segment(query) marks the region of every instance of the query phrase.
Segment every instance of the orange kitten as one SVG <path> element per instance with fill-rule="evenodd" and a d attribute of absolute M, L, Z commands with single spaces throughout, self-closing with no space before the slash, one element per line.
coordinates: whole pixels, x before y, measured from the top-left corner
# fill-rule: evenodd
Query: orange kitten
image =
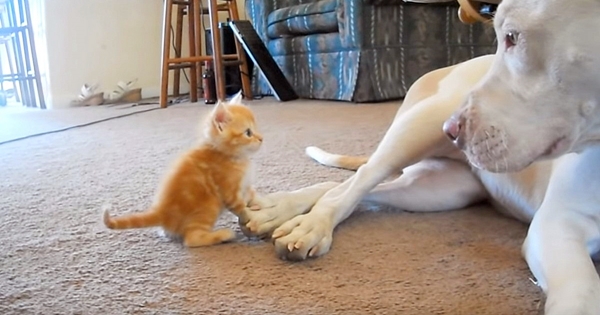
<path fill-rule="evenodd" d="M 104 222 L 107 227 L 113 229 L 122 229 L 160 226 L 169 234 L 182 237 L 185 245 L 189 247 L 207 246 L 229 241 L 235 237 L 233 230 L 226 228 L 213 231 L 214 224 L 223 210 L 228 209 L 239 217 L 254 196 L 249 178 L 250 156 L 259 149 L 262 143 L 262 136 L 257 132 L 253 112 L 246 106 L 240 104 L 241 97 L 239 93 L 230 103 L 219 102 L 208 116 L 204 126 L 204 138 L 198 145 L 181 156 L 165 179 L 154 203 L 147 211 L 112 218 L 106 209 L 104 213 Z"/>

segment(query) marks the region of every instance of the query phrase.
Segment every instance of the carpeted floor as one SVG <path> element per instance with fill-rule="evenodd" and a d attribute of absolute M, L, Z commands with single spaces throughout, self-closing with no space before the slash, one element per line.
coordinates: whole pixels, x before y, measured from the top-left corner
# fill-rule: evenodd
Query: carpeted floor
<path fill-rule="evenodd" d="M 166 109 L 147 112 L 84 127 L 0 145 L 0 314 L 332 314 L 539 314 L 542 294 L 529 280 L 530 272 L 519 254 L 526 227 L 483 206 L 444 213 L 420 214 L 391 211 L 373 212 L 359 211 L 337 228 L 331 253 L 321 258 L 299 263 L 281 261 L 275 256 L 270 243 L 242 238 L 234 243 L 199 249 L 186 249 L 159 236 L 155 230 L 109 231 L 100 222 L 100 207 L 107 202 L 112 203 L 114 213 L 142 210 L 150 204 L 157 183 L 166 167 L 180 151 L 194 142 L 198 117 L 207 112 L 208 106 L 197 104 L 179 104 Z M 344 180 L 351 172 L 319 166 L 304 155 L 304 146 L 315 145 L 340 153 L 366 154 L 373 150 L 394 116 L 398 104 L 361 105 L 302 101 L 283 104 L 265 100 L 251 102 L 265 137 L 264 147 L 256 157 L 258 190 L 264 192 L 293 189 L 327 180 Z M 85 109 L 62 111 L 64 121 L 81 121 L 76 117 L 87 116 Z M 226 214 L 218 224 L 235 226 L 235 218 Z"/>
<path fill-rule="evenodd" d="M 130 104 L 123 104 L 119 105 L 113 105 L 82 107 L 75 107 L 66 109 L 48 110 L 42 110 L 23 107 L 12 107 L 0 108 L 0 144 L 6 143 L 32 137 L 61 131 L 79 126 L 87 125 L 119 117 L 152 110 L 160 108 L 155 104 L 144 105 Z"/>

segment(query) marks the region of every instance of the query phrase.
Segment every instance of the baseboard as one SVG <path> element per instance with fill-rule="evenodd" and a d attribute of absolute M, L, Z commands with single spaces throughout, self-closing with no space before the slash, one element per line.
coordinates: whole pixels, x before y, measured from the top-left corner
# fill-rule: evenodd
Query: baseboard
<path fill-rule="evenodd" d="M 67 94 L 56 95 L 54 94 L 50 94 L 47 98 L 46 105 L 48 109 L 62 109 L 72 107 L 71 105 L 70 105 L 72 101 L 76 99 L 76 94 L 71 95 Z"/>
<path fill-rule="evenodd" d="M 145 98 L 150 98 L 159 97 L 160 95 L 160 87 L 145 87 L 143 88 L 142 89 L 142 98 L 147 99 Z"/>
<path fill-rule="evenodd" d="M 50 95 L 47 99 L 47 108 L 52 109 L 60 109 L 72 107 L 71 102 L 76 99 L 77 95 L 75 94 L 68 95 L 66 94 L 61 94 L 59 95 Z M 160 87 L 142 87 L 142 98 L 152 98 L 160 96 Z M 189 88 L 185 85 L 181 85 L 181 92 L 186 93 Z M 107 98 L 109 97 L 110 91 L 105 93 L 104 97 Z"/>

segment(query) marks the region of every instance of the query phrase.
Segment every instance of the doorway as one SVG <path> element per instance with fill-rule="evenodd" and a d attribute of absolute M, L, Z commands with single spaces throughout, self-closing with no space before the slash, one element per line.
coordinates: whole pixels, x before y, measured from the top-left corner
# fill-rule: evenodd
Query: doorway
<path fill-rule="evenodd" d="M 0 0 L 0 107 L 21 107 L 46 109 L 45 91 L 47 91 L 47 57 L 45 40 L 44 13 L 44 0 Z"/>

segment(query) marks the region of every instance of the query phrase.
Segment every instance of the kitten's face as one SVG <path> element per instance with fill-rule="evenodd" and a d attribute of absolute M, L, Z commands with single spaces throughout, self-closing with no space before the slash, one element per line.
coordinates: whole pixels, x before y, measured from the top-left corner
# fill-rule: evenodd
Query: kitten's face
<path fill-rule="evenodd" d="M 235 154 L 249 155 L 259 150 L 261 146 L 263 139 L 256 126 L 255 118 L 250 108 L 244 105 L 231 103 L 227 104 L 220 102 L 216 106 L 211 115 L 211 126 L 210 137 L 218 144 L 221 149 L 230 153 Z"/>

